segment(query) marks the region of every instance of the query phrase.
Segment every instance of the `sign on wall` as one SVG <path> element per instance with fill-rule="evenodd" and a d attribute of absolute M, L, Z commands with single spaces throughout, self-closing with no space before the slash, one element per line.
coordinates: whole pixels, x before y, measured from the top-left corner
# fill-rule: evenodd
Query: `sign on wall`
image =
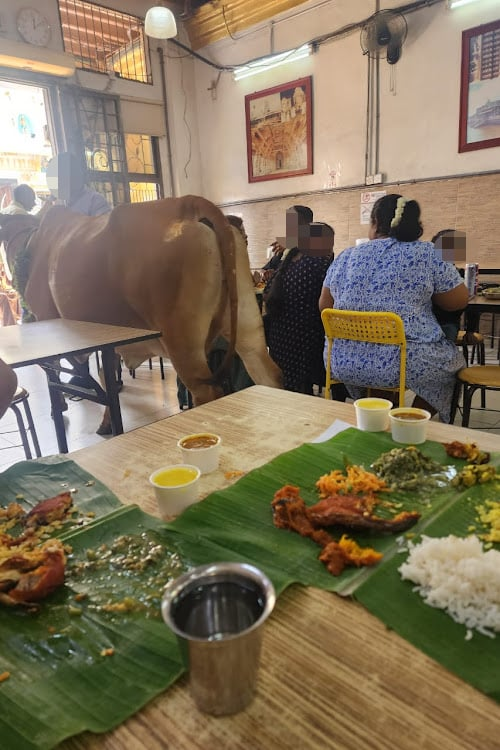
<path fill-rule="evenodd" d="M 312 77 L 308 77 L 245 96 L 248 173 L 248 182 L 256 182 L 313 173 L 312 138 Z"/>
<path fill-rule="evenodd" d="M 360 196 L 360 224 L 365 225 L 369 225 L 371 220 L 371 214 L 374 203 L 380 198 L 386 195 L 386 190 L 381 191 L 362 192 Z"/>

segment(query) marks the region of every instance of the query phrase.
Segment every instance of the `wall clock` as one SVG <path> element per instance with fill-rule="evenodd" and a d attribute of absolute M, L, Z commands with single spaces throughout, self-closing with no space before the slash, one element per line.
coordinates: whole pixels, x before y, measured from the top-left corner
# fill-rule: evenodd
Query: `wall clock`
<path fill-rule="evenodd" d="M 50 40 L 51 32 L 50 26 L 45 16 L 38 10 L 34 8 L 22 8 L 18 13 L 16 19 L 18 32 L 25 42 L 42 47 L 46 46 Z"/>

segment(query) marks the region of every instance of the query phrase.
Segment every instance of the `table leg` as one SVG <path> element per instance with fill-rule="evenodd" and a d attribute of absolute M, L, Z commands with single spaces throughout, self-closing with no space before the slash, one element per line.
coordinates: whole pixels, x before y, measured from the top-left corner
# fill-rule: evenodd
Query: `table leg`
<path fill-rule="evenodd" d="M 52 414 L 59 452 L 62 453 L 68 453 L 68 448 L 64 422 L 62 412 L 63 397 L 61 391 L 51 387 L 51 383 L 57 383 L 59 386 L 59 380 L 56 372 L 52 369 L 44 369 L 48 383 Z"/>
<path fill-rule="evenodd" d="M 114 348 L 103 348 L 101 353 L 102 357 L 102 363 L 108 406 L 110 414 L 110 420 L 113 435 L 118 435 L 123 433 L 123 426 L 118 392 L 118 385 L 116 379 L 115 356 Z"/>

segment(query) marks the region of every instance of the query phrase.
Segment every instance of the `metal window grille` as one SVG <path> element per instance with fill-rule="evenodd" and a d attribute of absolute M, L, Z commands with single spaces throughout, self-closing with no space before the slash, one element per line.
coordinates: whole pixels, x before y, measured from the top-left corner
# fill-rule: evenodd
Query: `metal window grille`
<path fill-rule="evenodd" d="M 110 205 L 156 199 L 161 197 L 161 177 L 157 138 L 142 134 L 128 134 L 123 132 L 118 97 L 86 91 L 73 86 L 62 86 L 59 91 L 59 99 L 64 125 L 66 149 L 76 154 L 84 154 L 89 184 L 104 195 Z"/>
<path fill-rule="evenodd" d="M 148 83 L 152 81 L 146 53 L 144 27 L 143 19 L 126 13 L 120 12 L 80 0 L 59 0 L 58 4 L 65 52 L 73 54 L 77 66 L 83 69 L 111 74 L 126 79 Z"/>

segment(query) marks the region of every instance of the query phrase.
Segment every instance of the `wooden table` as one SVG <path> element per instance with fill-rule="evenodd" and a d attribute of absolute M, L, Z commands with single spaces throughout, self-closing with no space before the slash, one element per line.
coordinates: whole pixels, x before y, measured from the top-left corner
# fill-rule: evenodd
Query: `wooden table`
<path fill-rule="evenodd" d="M 294 586 L 282 593 L 265 630 L 258 694 L 249 708 L 234 717 L 214 718 L 200 713 L 192 704 L 185 677 L 112 732 L 100 736 L 87 733 L 63 742 L 60 750 L 165 750 L 317 750 L 322 747 L 337 750 L 451 750 L 492 749 L 500 747 L 500 706 L 459 679 L 384 626 L 357 603 L 317 589 Z M 155 501 L 146 477 L 156 468 L 171 461 L 180 462 L 175 440 L 188 432 L 213 431 L 223 436 L 223 454 L 219 471 L 201 477 L 202 495 L 231 484 L 224 472 L 246 471 L 265 464 L 279 454 L 316 437 L 337 418 L 354 424 L 353 405 L 257 386 L 219 400 L 122 435 L 102 444 L 72 453 L 70 457 L 112 489 L 124 503 L 137 503 L 146 511 L 156 515 Z M 483 448 L 500 451 L 500 437 L 431 421 L 428 437 L 439 441 L 474 440 Z"/>
<path fill-rule="evenodd" d="M 500 299 L 491 299 L 483 295 L 476 295 L 469 299 L 465 312 L 466 330 L 474 332 L 479 330 L 479 323 L 481 314 L 486 312 L 500 314 Z"/>
<path fill-rule="evenodd" d="M 73 394 L 109 407 L 112 432 L 114 436 L 123 433 L 123 428 L 115 370 L 115 347 L 160 337 L 162 332 L 89 322 L 56 319 L 0 328 L 0 358 L 14 368 L 35 364 L 41 365 L 47 376 L 54 424 L 60 453 L 67 453 L 68 449 L 62 412 L 61 392 Z M 92 378 L 92 390 L 75 387 L 59 380 L 60 363 L 58 359 L 75 357 L 96 352 L 101 353 L 105 390 Z"/>

